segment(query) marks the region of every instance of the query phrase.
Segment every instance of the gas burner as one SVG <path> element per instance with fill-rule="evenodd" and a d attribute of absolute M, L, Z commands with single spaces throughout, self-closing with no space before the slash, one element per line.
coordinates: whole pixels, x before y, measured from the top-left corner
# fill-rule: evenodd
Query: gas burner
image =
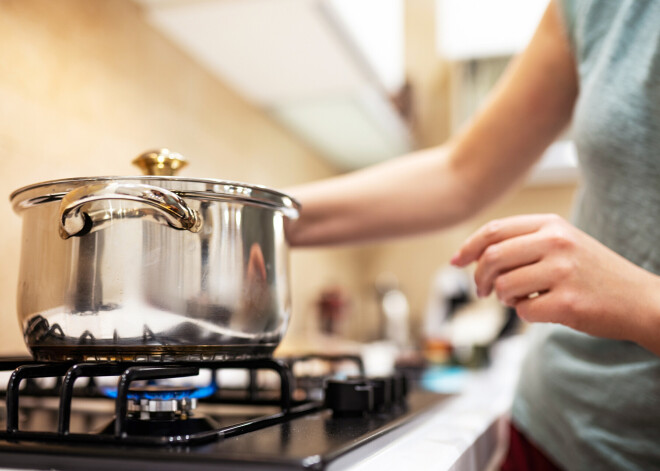
<path fill-rule="evenodd" d="M 186 387 L 166 387 L 155 385 L 146 385 L 144 386 L 134 386 L 129 389 L 127 409 L 128 417 L 135 419 L 146 420 L 157 420 L 186 419 L 192 416 L 194 410 L 197 406 L 197 389 L 193 389 Z"/>
<path fill-rule="evenodd" d="M 0 369 L 13 370 L 7 382 L 5 407 L 0 401 L 0 461 L 3 468 L 21 468 L 94 469 L 98 471 L 114 471 L 118 468 L 162 470 L 169 469 L 230 470 L 239 469 L 345 469 L 354 455 L 365 456 L 359 447 L 403 426 L 435 406 L 441 398 L 436 394 L 412 391 L 408 398 L 404 377 L 400 376 L 375 378 L 366 377 L 359 361 L 353 361 L 361 375 L 357 377 L 343 376 L 345 358 L 308 355 L 297 361 L 327 361 L 332 365 L 317 378 L 311 367 L 301 368 L 304 382 L 294 378 L 293 365 L 296 359 L 280 360 L 222 361 L 172 364 L 127 362 L 123 363 L 44 363 L 20 360 L 0 360 Z M 247 381 L 230 383 L 225 370 L 243 370 Z M 57 384 L 43 391 L 37 390 L 43 378 L 53 380 Z M 291 396 L 298 390 L 305 396 L 301 400 Z M 347 380 L 327 379 L 327 373 Z M 267 377 L 279 375 L 279 384 Z M 194 389 L 200 385 L 209 385 L 210 389 Z"/>
<path fill-rule="evenodd" d="M 127 417 L 143 420 L 158 419 L 173 419 L 178 418 L 185 419 L 191 416 L 197 405 L 197 400 L 211 396 L 219 389 L 214 379 L 207 387 L 180 386 L 157 384 L 131 385 L 127 394 Z M 115 399 L 117 398 L 117 388 L 101 388 L 102 393 L 106 396 Z"/>
<path fill-rule="evenodd" d="M 198 399 L 204 397 L 206 402 L 223 402 L 222 396 L 217 393 L 217 384 L 213 379 L 210 385 L 203 388 L 180 387 L 166 383 L 176 378 L 197 377 L 200 371 L 200 363 L 167 364 L 123 363 L 30 363 L 18 365 L 11 375 L 7 385 L 6 432 L 0 431 L 0 440 L 5 439 L 42 441 L 47 440 L 77 443 L 121 443 L 142 445 L 201 444 L 224 437 L 235 436 L 291 420 L 320 408 L 320 404 L 312 402 L 293 404 L 291 397 L 292 375 L 288 365 L 281 361 L 269 359 L 253 359 L 240 361 L 205 362 L 204 366 L 214 371 L 223 369 L 262 370 L 272 370 L 280 377 L 279 396 L 274 401 L 262 398 L 256 384 L 251 381 L 245 398 L 249 404 L 276 406 L 280 411 L 264 410 L 220 426 L 212 418 L 192 416 Z M 115 406 L 114 419 L 98 433 L 78 433 L 70 430 L 75 381 L 80 378 L 104 377 L 119 376 L 116 389 L 103 388 L 105 395 L 114 398 Z M 59 409 L 56 431 L 19 430 L 19 407 L 20 385 L 22 381 L 52 377 L 61 377 Z"/>

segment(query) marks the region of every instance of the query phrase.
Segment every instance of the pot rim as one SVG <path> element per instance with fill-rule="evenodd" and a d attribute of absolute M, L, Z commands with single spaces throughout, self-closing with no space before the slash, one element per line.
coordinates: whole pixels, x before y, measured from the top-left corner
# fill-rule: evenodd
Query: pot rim
<path fill-rule="evenodd" d="M 60 200 L 70 191 L 83 185 L 101 182 L 145 182 L 158 186 L 158 182 L 165 183 L 166 189 L 173 191 L 182 197 L 203 200 L 233 200 L 243 203 L 250 203 L 282 210 L 286 213 L 299 212 L 301 208 L 300 202 L 294 198 L 282 192 L 261 185 L 249 184 L 228 180 L 166 176 L 101 176 L 97 177 L 77 177 L 45 181 L 32 184 L 19 188 L 10 194 L 9 198 L 15 212 L 40 204 Z M 43 191 L 37 191 L 48 187 L 56 187 Z"/>

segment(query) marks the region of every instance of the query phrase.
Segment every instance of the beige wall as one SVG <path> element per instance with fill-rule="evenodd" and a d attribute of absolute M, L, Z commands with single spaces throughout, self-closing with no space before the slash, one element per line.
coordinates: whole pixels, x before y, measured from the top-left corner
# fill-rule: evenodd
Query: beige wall
<path fill-rule="evenodd" d="M 334 174 L 335 170 L 298 141 L 184 55 L 145 23 L 137 6 L 125 0 L 0 0 L 0 138 L 0 194 L 5 195 L 0 210 L 3 229 L 0 233 L 0 323 L 0 353 L 24 351 L 15 312 L 15 295 L 21 226 L 19 218 L 13 213 L 6 199 L 11 191 L 25 184 L 63 177 L 139 173 L 130 164 L 132 157 L 151 147 L 167 146 L 187 155 L 191 163 L 182 175 L 223 178 L 281 187 Z M 356 261 L 353 249 L 304 251 L 293 256 L 295 313 L 291 334 L 303 332 L 318 289 L 329 282 L 341 279 L 350 287 Z"/>

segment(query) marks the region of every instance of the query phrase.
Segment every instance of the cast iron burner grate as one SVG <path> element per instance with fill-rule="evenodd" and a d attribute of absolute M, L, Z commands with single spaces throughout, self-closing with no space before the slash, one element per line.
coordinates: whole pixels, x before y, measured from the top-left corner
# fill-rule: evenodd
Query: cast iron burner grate
<path fill-rule="evenodd" d="M 81 443 L 114 443 L 144 445 L 174 445 L 197 444 L 238 435 L 281 423 L 322 408 L 322 404 L 312 401 L 294 404 L 291 398 L 293 377 L 288 363 L 282 360 L 266 359 L 207 362 L 200 366 L 215 371 L 225 369 L 246 369 L 250 371 L 250 382 L 245 403 L 256 404 L 272 404 L 272 400 L 259 401 L 256 383 L 256 370 L 271 370 L 278 374 L 280 381 L 280 395 L 275 402 L 279 407 L 279 412 L 254 418 L 232 425 L 217 428 L 209 427 L 205 421 L 199 428 L 191 422 L 181 427 L 174 426 L 171 421 L 164 428 L 152 423 L 147 427 L 136 427 L 135 419 L 131 419 L 128 408 L 132 382 L 194 376 L 199 374 L 200 364 L 192 362 L 172 364 L 154 363 L 150 364 L 120 363 L 34 363 L 22 364 L 14 369 L 7 386 L 7 431 L 0 433 L 0 439 L 32 441 L 51 441 Z M 92 378 L 105 376 L 119 376 L 116 399 L 114 422 L 101 433 L 71 433 L 70 428 L 72 403 L 75 380 L 84 377 Z M 22 381 L 49 377 L 61 378 L 59 386 L 60 394 L 57 431 L 25 431 L 19 429 L 19 387 Z M 7 370 L 14 366 L 9 362 L 0 365 Z"/>

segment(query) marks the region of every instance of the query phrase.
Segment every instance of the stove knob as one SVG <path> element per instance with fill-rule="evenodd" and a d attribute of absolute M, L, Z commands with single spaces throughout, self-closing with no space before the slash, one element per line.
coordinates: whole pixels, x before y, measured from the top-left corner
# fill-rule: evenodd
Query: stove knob
<path fill-rule="evenodd" d="M 374 386 L 374 405 L 377 410 L 382 410 L 390 408 L 392 405 L 392 395 L 393 385 L 392 387 L 393 377 L 377 377 L 375 378 L 369 378 L 369 380 Z"/>
<path fill-rule="evenodd" d="M 407 396 L 408 390 L 408 384 L 406 376 L 400 373 L 395 373 L 392 378 L 392 401 L 395 403 L 404 403 Z"/>
<path fill-rule="evenodd" d="M 327 381 L 325 389 L 325 406 L 333 410 L 334 415 L 339 416 L 347 416 L 360 415 L 370 412 L 374 410 L 374 384 L 367 380 L 359 379 L 351 379 L 341 380 L 331 379 Z"/>
<path fill-rule="evenodd" d="M 354 376 L 349 376 L 348 380 L 356 380 L 370 382 L 374 388 L 374 409 L 380 411 L 390 408 L 393 403 L 392 398 L 393 384 L 392 386 L 393 376 L 374 377 Z"/>

